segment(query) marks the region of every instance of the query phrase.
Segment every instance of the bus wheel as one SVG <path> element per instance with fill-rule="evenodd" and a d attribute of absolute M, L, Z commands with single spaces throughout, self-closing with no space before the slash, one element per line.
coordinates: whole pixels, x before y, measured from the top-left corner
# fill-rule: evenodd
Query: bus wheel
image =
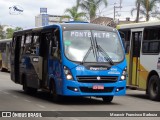
<path fill-rule="evenodd" d="M 113 100 L 113 96 L 104 96 L 106 97 L 102 97 L 103 101 L 103 102 L 108 103 L 109 103 Z"/>
<path fill-rule="evenodd" d="M 55 81 L 54 83 L 52 79 L 51 83 L 50 94 L 51 92 L 52 100 L 55 102 L 60 102 L 61 100 L 61 96 L 57 94 L 56 89 Z"/>
<path fill-rule="evenodd" d="M 160 81 L 158 76 L 157 75 L 153 75 L 153 77 L 152 75 L 149 81 L 148 89 L 148 93 L 151 100 L 160 100 Z"/>
<path fill-rule="evenodd" d="M 7 72 L 7 69 L 3 68 L 2 67 L 0 71 L 3 72 Z"/>

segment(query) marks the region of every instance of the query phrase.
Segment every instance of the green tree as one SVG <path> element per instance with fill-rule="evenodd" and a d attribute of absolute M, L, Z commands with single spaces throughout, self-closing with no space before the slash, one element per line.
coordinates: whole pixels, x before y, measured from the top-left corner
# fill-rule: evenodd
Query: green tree
<path fill-rule="evenodd" d="M 0 25 L 0 39 L 4 39 L 5 37 L 4 33 L 5 34 L 4 30 L 3 32 L 3 27 L 4 26 Z"/>
<path fill-rule="evenodd" d="M 89 20 L 91 21 L 96 18 L 96 14 L 100 7 L 100 6 L 104 4 L 106 8 L 107 4 L 107 0 L 84 0 L 80 2 L 80 5 L 81 9 L 85 11 L 89 16 Z"/>
<path fill-rule="evenodd" d="M 75 21 L 82 20 L 82 16 L 83 17 L 87 14 L 83 12 L 78 12 L 80 0 L 77 0 L 76 6 L 74 6 L 71 8 L 67 8 L 65 11 L 66 14 L 67 12 L 66 16 L 65 14 L 63 18 L 70 18 L 74 20 Z"/>
<path fill-rule="evenodd" d="M 11 28 L 7 28 L 6 31 L 6 38 L 12 38 L 14 31 L 15 30 Z"/>
<path fill-rule="evenodd" d="M 20 27 L 16 27 L 15 29 L 9 28 L 7 28 L 6 33 L 6 38 L 12 38 L 13 36 L 13 34 L 15 31 L 24 30 Z"/>
<path fill-rule="evenodd" d="M 19 31 L 24 29 L 20 27 L 17 27 L 13 30 L 15 31 Z"/>
<path fill-rule="evenodd" d="M 138 4 L 140 4 L 139 13 L 141 15 L 145 16 L 147 22 L 148 20 L 149 22 L 150 17 L 157 17 L 158 14 L 156 13 L 158 13 L 156 4 L 159 2 L 160 2 L 160 0 L 136 0 L 136 8 L 133 8 L 131 11 L 131 15 L 133 15 L 133 12 L 138 10 Z M 137 19 L 139 19 L 138 17 Z"/>

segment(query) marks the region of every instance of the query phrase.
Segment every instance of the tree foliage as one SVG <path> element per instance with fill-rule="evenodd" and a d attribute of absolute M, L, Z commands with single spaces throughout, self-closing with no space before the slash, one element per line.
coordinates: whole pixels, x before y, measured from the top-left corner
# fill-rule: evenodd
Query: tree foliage
<path fill-rule="evenodd" d="M 82 9 L 82 10 L 86 12 L 89 16 L 90 21 L 91 21 L 96 18 L 96 14 L 99 9 L 101 5 L 105 5 L 106 8 L 107 4 L 107 0 L 84 0 L 80 2 L 80 6 Z"/>
<path fill-rule="evenodd" d="M 76 5 L 71 8 L 67 8 L 65 11 L 66 15 L 64 17 L 66 18 L 70 18 L 74 20 L 75 21 L 82 20 L 82 16 L 83 17 L 87 14 L 83 12 L 78 12 L 80 0 L 77 0 L 77 1 Z"/>
<path fill-rule="evenodd" d="M 4 39 L 5 37 L 5 32 L 3 31 L 3 27 L 4 26 L 0 25 L 0 39 Z"/>
<path fill-rule="evenodd" d="M 7 28 L 6 31 L 6 38 L 12 38 L 14 31 L 15 30 L 11 28 Z"/>
<path fill-rule="evenodd" d="M 24 30 L 20 27 L 16 27 L 15 29 L 9 28 L 6 29 L 6 38 L 12 38 L 13 36 L 13 34 L 15 31 Z"/>
<path fill-rule="evenodd" d="M 136 8 L 133 8 L 131 11 L 131 15 L 133 15 L 133 12 L 136 11 L 137 11 L 138 7 L 137 9 L 138 5 L 139 2 L 140 6 L 139 13 L 144 16 L 145 16 L 146 21 L 149 21 L 150 17 L 157 17 L 159 12 L 158 12 L 156 3 L 157 4 L 159 1 L 160 3 L 160 0 L 136 0 Z"/>

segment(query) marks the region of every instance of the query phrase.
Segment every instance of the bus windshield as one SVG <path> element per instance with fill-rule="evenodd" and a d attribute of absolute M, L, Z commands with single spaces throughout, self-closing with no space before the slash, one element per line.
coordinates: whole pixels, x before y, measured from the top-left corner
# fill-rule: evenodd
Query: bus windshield
<path fill-rule="evenodd" d="M 63 38 L 65 50 L 65 54 L 68 59 L 72 61 L 81 62 L 82 62 L 88 51 L 90 50 L 89 54 L 88 55 L 85 60 L 85 62 L 109 62 L 109 60 L 109 59 L 111 60 L 114 62 L 119 62 L 123 60 L 124 59 L 124 55 L 123 51 L 122 46 L 119 39 L 117 34 L 114 32 L 103 31 L 91 30 L 72 30 L 68 31 L 64 31 L 63 34 Z M 96 54 L 94 50 L 95 49 L 90 49 L 93 46 L 94 43 L 94 46 L 98 46 L 94 48 L 96 48 L 97 53 Z M 107 56 L 107 57 L 98 49 L 99 47 L 104 51 Z M 97 55 L 97 60 L 96 58 Z M 108 56 L 109 58 L 108 60 Z"/>

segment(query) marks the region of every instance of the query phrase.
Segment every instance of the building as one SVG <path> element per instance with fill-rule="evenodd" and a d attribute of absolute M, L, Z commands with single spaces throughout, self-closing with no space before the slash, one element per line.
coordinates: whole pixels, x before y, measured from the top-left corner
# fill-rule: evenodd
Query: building
<path fill-rule="evenodd" d="M 98 24 L 106 26 L 116 27 L 116 23 L 114 22 L 113 18 L 105 17 L 97 17 L 99 18 L 95 18 L 95 19 L 91 21 L 91 23 Z"/>
<path fill-rule="evenodd" d="M 63 16 L 57 15 L 51 15 L 47 14 L 47 8 L 40 8 L 40 14 L 36 16 L 35 17 L 35 25 L 36 27 L 40 26 L 44 26 L 54 24 L 52 23 L 66 22 L 70 21 L 70 19 Z"/>
<path fill-rule="evenodd" d="M 137 23 L 134 21 L 129 19 L 131 18 L 128 17 L 124 20 L 120 20 L 118 19 L 114 21 L 113 18 L 105 17 L 99 17 L 91 21 L 91 23 L 98 24 L 106 26 L 116 27 L 116 25 L 122 24 L 126 24 Z M 143 21 L 138 21 L 141 22 L 145 22 Z"/>
<path fill-rule="evenodd" d="M 118 18 L 117 23 L 117 25 L 122 24 L 127 24 L 136 23 L 136 21 L 134 20 L 130 20 L 129 16 L 128 18 L 127 16 L 125 20 L 119 20 Z"/>
<path fill-rule="evenodd" d="M 66 22 L 70 21 L 70 19 L 63 16 L 57 15 L 49 15 L 49 25 L 53 24 L 53 23 Z"/>
<path fill-rule="evenodd" d="M 48 14 L 40 14 L 37 16 L 35 16 L 35 25 L 36 27 L 40 26 L 44 26 L 49 25 L 49 19 Z"/>

